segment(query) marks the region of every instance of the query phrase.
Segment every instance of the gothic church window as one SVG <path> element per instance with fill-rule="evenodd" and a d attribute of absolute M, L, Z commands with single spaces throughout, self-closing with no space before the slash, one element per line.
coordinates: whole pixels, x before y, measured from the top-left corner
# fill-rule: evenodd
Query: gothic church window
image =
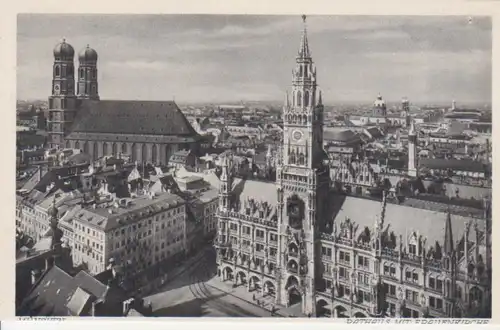
<path fill-rule="evenodd" d="M 55 66 L 55 76 L 59 77 L 60 75 L 60 68 L 57 64 L 57 66 Z"/>
<path fill-rule="evenodd" d="M 75 145 L 75 149 L 80 149 L 80 145 L 79 141 L 76 141 Z"/>
<path fill-rule="evenodd" d="M 307 91 L 305 91 L 304 96 L 304 105 L 307 106 L 309 105 L 309 92 Z"/>
<path fill-rule="evenodd" d="M 296 105 L 298 106 L 302 106 L 302 95 L 301 91 L 297 91 L 297 96 Z"/>
<path fill-rule="evenodd" d="M 305 163 L 305 157 L 303 153 L 300 153 L 299 158 L 299 165 L 304 165 Z"/>
<path fill-rule="evenodd" d="M 79 71 L 79 77 L 80 79 L 84 78 L 84 72 L 83 68 L 80 68 Z"/>

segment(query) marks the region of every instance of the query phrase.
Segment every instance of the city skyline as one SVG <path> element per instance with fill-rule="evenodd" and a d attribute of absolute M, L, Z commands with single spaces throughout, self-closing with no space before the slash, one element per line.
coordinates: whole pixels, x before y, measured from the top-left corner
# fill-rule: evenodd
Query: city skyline
<path fill-rule="evenodd" d="M 290 68 L 298 49 L 296 37 L 302 27 L 295 16 L 188 15 L 63 15 L 23 14 L 18 16 L 18 52 L 17 93 L 18 99 L 44 99 L 49 95 L 53 57 L 52 49 L 63 37 L 72 45 L 77 53 L 88 44 L 98 52 L 99 88 L 102 99 L 175 100 L 180 103 L 256 101 L 276 101 L 284 98 L 285 89 L 289 88 Z M 307 24 L 312 54 L 318 69 L 318 80 L 326 104 L 374 99 L 379 91 L 385 99 L 395 102 L 405 96 L 417 102 L 450 102 L 455 99 L 460 103 L 491 103 L 491 19 L 482 17 L 352 16 L 311 16 Z M 123 20 L 131 20 L 132 24 L 124 25 Z M 135 27 L 124 31 L 123 26 Z"/>

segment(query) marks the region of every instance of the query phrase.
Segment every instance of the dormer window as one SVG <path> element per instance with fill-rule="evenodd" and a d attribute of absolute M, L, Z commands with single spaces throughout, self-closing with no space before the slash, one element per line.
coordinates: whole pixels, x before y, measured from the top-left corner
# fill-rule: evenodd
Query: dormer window
<path fill-rule="evenodd" d="M 409 244 L 409 254 L 416 255 L 417 251 L 416 246 L 415 244 Z"/>

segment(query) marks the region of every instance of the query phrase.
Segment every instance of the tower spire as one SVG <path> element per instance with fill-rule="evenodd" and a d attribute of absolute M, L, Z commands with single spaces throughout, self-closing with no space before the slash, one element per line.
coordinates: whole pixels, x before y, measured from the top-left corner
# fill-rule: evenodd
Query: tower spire
<path fill-rule="evenodd" d="M 308 44 L 307 32 L 306 19 L 306 15 L 302 15 L 303 24 L 303 26 L 304 24 L 302 37 L 299 52 L 299 56 L 302 58 L 306 58 L 310 57 L 310 54 Z"/>
<path fill-rule="evenodd" d="M 452 228 L 451 221 L 451 213 L 450 209 L 448 209 L 447 216 L 445 224 L 445 228 L 444 249 L 444 254 L 447 255 L 451 255 L 454 249 L 453 244 Z"/>

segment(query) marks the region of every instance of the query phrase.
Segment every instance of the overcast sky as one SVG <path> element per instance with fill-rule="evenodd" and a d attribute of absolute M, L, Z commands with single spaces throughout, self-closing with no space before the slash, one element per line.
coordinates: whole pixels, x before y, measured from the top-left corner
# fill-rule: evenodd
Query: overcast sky
<path fill-rule="evenodd" d="M 17 87 L 18 99 L 47 98 L 51 90 L 53 47 L 64 37 L 75 49 L 76 53 L 88 44 L 98 52 L 99 90 L 102 99 L 123 99 L 168 100 L 174 98 L 178 102 L 233 102 L 241 100 L 283 100 L 285 90 L 290 89 L 292 70 L 300 41 L 303 20 L 298 16 L 127 15 L 37 15 L 18 15 L 18 64 Z M 491 102 L 491 22 L 489 18 L 469 17 L 334 16 L 310 16 L 307 20 L 310 49 L 317 68 L 319 85 L 323 91 L 324 103 L 331 104 L 346 101 L 372 101 L 379 92 L 389 101 L 398 101 L 404 96 L 415 102 L 449 102 L 456 98 L 457 103 L 480 102 Z"/>

